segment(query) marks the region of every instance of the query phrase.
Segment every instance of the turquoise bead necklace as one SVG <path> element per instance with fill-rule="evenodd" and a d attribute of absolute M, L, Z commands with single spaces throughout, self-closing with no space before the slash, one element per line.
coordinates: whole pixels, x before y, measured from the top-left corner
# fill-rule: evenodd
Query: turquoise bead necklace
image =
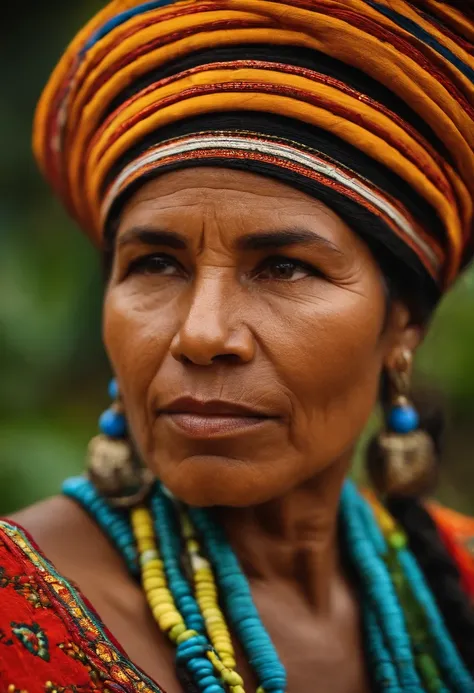
<path fill-rule="evenodd" d="M 399 548 L 388 547 L 370 505 L 359 493 L 351 481 L 346 481 L 342 492 L 340 514 L 345 545 L 361 586 L 367 652 L 376 690 L 388 693 L 474 693 L 474 682 L 459 656 L 431 594 L 413 556 L 403 543 Z M 224 609 L 265 693 L 283 693 L 286 689 L 286 672 L 262 623 L 252 599 L 249 584 L 220 526 L 215 522 L 211 512 L 195 508 L 186 508 L 201 538 L 207 557 L 215 572 Z M 200 635 L 199 647 L 212 647 L 204 632 L 202 616 L 188 580 L 181 567 L 182 538 L 179 534 L 174 503 L 158 482 L 151 493 L 150 502 L 156 535 L 176 603 L 187 619 L 187 625 Z M 64 482 L 63 493 L 78 502 L 94 519 L 122 555 L 131 574 L 138 579 L 140 574 L 139 559 L 128 512 L 110 507 L 86 477 L 73 477 Z M 394 568 L 387 557 L 395 555 L 399 572 L 413 592 L 413 600 L 407 605 L 401 603 L 395 585 Z M 427 626 L 421 633 L 411 632 L 407 613 L 413 613 L 414 609 L 420 611 Z M 424 654 L 425 669 L 419 665 L 418 651 Z M 207 690 L 202 693 L 217 693 L 217 689 Z M 188 668 L 193 671 L 192 657 Z M 219 693 L 226 690 L 221 686 Z"/>
<path fill-rule="evenodd" d="M 246 655 L 259 683 L 258 693 L 286 693 L 287 674 L 254 604 L 249 583 L 221 527 L 216 522 L 211 511 L 185 506 L 174 499 L 158 481 L 152 486 L 146 506 L 128 511 L 110 506 L 86 477 L 74 477 L 64 482 L 63 493 L 78 502 L 95 520 L 122 556 L 131 574 L 142 581 L 153 615 L 175 645 L 177 663 L 184 667 L 200 693 L 245 693 L 242 680 L 236 671 L 229 629 L 225 622 L 227 618 Z M 366 650 L 375 690 L 386 693 L 474 693 L 474 681 L 465 667 L 447 630 L 435 601 L 401 530 L 376 498 L 364 498 L 351 481 L 346 481 L 341 494 L 340 520 L 343 548 L 358 579 L 361 598 Z M 99 425 L 103 434 L 111 438 L 124 438 L 127 422 L 120 408 L 112 407 L 101 416 Z M 398 426 L 412 426 L 414 421 L 406 421 L 406 412 L 398 412 Z M 114 380 L 108 390 L 112 400 L 118 397 Z M 189 571 L 184 570 L 183 556 L 187 559 Z"/>

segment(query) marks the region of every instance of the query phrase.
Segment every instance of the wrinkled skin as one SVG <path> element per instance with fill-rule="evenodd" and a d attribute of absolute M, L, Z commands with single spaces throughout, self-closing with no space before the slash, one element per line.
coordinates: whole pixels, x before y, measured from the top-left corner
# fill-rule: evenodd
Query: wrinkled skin
<path fill-rule="evenodd" d="M 135 440 L 144 460 L 171 491 L 190 504 L 243 506 L 260 503 L 282 495 L 348 455 L 366 423 L 376 399 L 381 369 L 400 338 L 392 328 L 382 332 L 387 307 L 383 279 L 368 249 L 334 213 L 315 200 L 280 183 L 246 173 L 208 169 L 196 169 L 168 174 L 145 185 L 126 206 L 119 225 L 115 258 L 104 307 L 104 341 L 116 373 Z M 274 419 L 242 435 L 215 440 L 188 440 L 156 410 L 182 394 L 201 400 L 221 399 L 260 408 Z M 282 247 L 266 247 L 260 250 L 238 250 L 244 236 L 295 230 L 309 233 L 308 242 Z M 181 239 L 186 248 L 177 250 L 140 238 L 139 229 L 171 231 Z"/>
<path fill-rule="evenodd" d="M 398 303 L 388 306 L 383 277 L 367 246 L 335 214 L 321 203 L 283 184 L 250 173 L 208 168 L 171 172 L 144 185 L 127 203 L 120 217 L 111 274 L 104 301 L 104 341 L 121 390 L 132 435 L 143 460 L 176 496 L 191 504 L 214 506 L 249 579 L 256 605 L 288 671 L 290 693 L 364 693 L 369 690 L 358 598 L 338 549 L 336 529 L 339 495 L 356 443 L 375 404 L 381 371 L 395 360 L 400 348 L 416 348 L 421 332 L 410 324 L 408 309 Z M 27 527 L 59 569 L 77 582 L 132 659 L 170 693 L 181 691 L 174 672 L 172 649 L 155 626 L 139 586 L 130 579 L 116 553 L 85 514 L 73 502 L 59 498 L 19 513 L 15 519 Z M 200 401 L 222 400 L 258 411 L 258 424 L 224 428 L 211 436 L 188 434 L 170 410 L 170 402 L 184 396 Z M 256 682 L 239 649 L 238 666 L 250 691 Z"/>

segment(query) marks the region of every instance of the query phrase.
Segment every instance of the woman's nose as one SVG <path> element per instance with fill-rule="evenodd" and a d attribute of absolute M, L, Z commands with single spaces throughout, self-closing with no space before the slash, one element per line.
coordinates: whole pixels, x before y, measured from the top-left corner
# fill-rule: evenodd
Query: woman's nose
<path fill-rule="evenodd" d="M 217 280 L 204 280 L 194 289 L 179 328 L 172 341 L 170 349 L 174 358 L 180 362 L 206 366 L 225 361 L 232 363 L 246 363 L 253 359 L 255 351 L 255 340 L 249 328 L 239 318 L 240 310 L 236 310 L 235 302 L 238 298 L 233 292 L 229 283 Z"/>

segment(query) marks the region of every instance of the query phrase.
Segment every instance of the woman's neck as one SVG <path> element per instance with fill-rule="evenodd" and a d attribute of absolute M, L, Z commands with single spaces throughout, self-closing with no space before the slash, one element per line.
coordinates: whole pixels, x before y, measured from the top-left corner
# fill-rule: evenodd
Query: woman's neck
<path fill-rule="evenodd" d="M 218 508 L 218 518 L 224 527 L 230 542 L 237 554 L 246 573 L 250 578 L 269 581 L 280 580 L 293 583 L 302 592 L 315 610 L 322 613 L 330 611 L 334 596 L 344 579 L 337 538 L 338 512 L 341 488 L 350 462 L 348 455 L 305 483 L 293 489 L 282 497 L 257 506 L 242 508 Z"/>

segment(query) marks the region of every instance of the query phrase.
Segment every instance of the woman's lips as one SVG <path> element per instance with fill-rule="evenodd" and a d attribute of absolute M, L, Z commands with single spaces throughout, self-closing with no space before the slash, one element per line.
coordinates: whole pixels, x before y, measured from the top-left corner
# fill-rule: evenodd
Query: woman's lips
<path fill-rule="evenodd" d="M 202 415 L 191 413 L 169 413 L 165 415 L 172 424 L 177 427 L 185 434 L 190 437 L 203 438 L 207 438 L 223 436 L 234 433 L 242 432 L 251 427 L 272 421 L 272 419 L 263 417 L 254 417 L 223 415 Z"/>
<path fill-rule="evenodd" d="M 244 433 L 251 428 L 278 420 L 279 417 L 269 415 L 251 406 L 220 400 L 197 400 L 187 397 L 182 397 L 167 404 L 158 410 L 158 417 L 169 421 L 172 426 L 177 428 L 188 437 L 199 438 L 215 438 Z"/>

